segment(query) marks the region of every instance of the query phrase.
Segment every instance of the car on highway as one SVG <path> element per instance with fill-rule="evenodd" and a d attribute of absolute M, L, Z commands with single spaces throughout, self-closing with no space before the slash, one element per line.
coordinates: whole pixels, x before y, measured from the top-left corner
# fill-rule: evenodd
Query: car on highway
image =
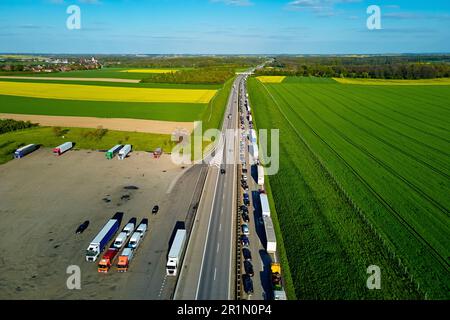
<path fill-rule="evenodd" d="M 247 224 L 242 224 L 241 229 L 242 227 L 242 233 L 245 235 L 249 235 L 250 233 L 250 232 L 249 228 Z"/>
<path fill-rule="evenodd" d="M 248 237 L 244 235 L 241 238 L 241 242 L 244 247 L 248 247 L 250 246 L 250 242 Z"/>
<path fill-rule="evenodd" d="M 244 269 L 247 275 L 250 275 L 248 276 L 252 277 L 254 276 L 254 272 L 252 264 L 250 261 L 244 261 Z"/>
<path fill-rule="evenodd" d="M 248 214 L 247 213 L 243 213 L 242 216 L 243 221 L 247 223 L 250 222 L 250 219 Z"/>
<path fill-rule="evenodd" d="M 251 251 L 247 248 L 243 248 L 242 251 L 244 259 L 244 260 L 249 261 L 253 260 L 252 259 Z"/>
<path fill-rule="evenodd" d="M 152 214 L 157 214 L 159 210 L 159 206 L 157 205 L 155 205 L 152 210 Z"/>
<path fill-rule="evenodd" d="M 80 225 L 79 226 L 76 231 L 76 234 L 80 234 L 84 232 L 84 230 L 86 230 L 89 225 L 90 222 L 87 220 Z"/>
<path fill-rule="evenodd" d="M 243 275 L 243 281 L 244 291 L 249 295 L 253 294 L 253 282 L 250 276 L 246 275 Z"/>

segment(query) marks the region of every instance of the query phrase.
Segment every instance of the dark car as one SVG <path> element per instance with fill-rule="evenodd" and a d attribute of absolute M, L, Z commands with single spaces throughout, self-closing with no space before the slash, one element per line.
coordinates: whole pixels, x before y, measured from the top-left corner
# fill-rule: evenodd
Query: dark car
<path fill-rule="evenodd" d="M 250 222 L 250 219 L 248 214 L 247 213 L 243 213 L 242 216 L 243 221 L 247 223 Z"/>
<path fill-rule="evenodd" d="M 253 282 L 250 276 L 246 275 L 243 275 L 243 281 L 244 291 L 249 295 L 253 294 Z"/>
<path fill-rule="evenodd" d="M 157 214 L 159 210 L 159 206 L 157 205 L 155 205 L 152 210 L 152 214 Z"/>
<path fill-rule="evenodd" d="M 251 277 L 255 276 L 254 275 L 254 272 L 252 264 L 250 261 L 244 261 L 244 267 L 246 274 L 250 276 Z"/>
<path fill-rule="evenodd" d="M 244 199 L 244 201 L 243 201 L 246 206 L 249 206 L 250 204 L 250 203 L 249 199 Z"/>
<path fill-rule="evenodd" d="M 76 234 L 80 234 L 84 232 L 84 230 L 86 230 L 89 225 L 90 222 L 88 220 L 86 221 L 79 226 L 76 231 Z"/>
<path fill-rule="evenodd" d="M 251 251 L 247 248 L 243 248 L 242 251 L 244 259 L 244 260 L 249 261 L 253 260 L 252 259 Z"/>
<path fill-rule="evenodd" d="M 242 245 L 245 247 L 248 247 L 250 245 L 249 238 L 247 236 L 243 235 L 241 238 Z"/>
<path fill-rule="evenodd" d="M 226 173 L 226 170 L 222 168 L 220 171 L 220 172 L 222 175 Z"/>

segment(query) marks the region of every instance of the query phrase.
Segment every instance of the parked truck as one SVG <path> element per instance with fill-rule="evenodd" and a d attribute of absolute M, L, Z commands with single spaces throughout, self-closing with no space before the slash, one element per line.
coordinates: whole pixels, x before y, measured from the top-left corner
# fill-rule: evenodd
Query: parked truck
<path fill-rule="evenodd" d="M 107 273 L 113 264 L 113 262 L 119 251 L 119 249 L 115 247 L 110 247 L 105 253 L 101 259 L 98 266 L 98 272 L 101 273 Z"/>
<path fill-rule="evenodd" d="M 128 247 L 126 248 L 125 248 L 119 258 L 117 266 L 117 271 L 120 272 L 127 272 L 129 267 L 129 265 L 134 256 L 135 250 L 137 249 L 133 249 Z"/>
<path fill-rule="evenodd" d="M 124 160 L 132 150 L 132 146 L 128 144 L 127 144 L 120 150 L 118 156 L 119 160 Z"/>
<path fill-rule="evenodd" d="M 265 231 L 266 235 L 266 251 L 269 253 L 276 253 L 276 249 L 277 245 L 275 233 L 272 220 L 270 216 L 263 216 L 264 226 Z"/>
<path fill-rule="evenodd" d="M 260 165 L 258 165 L 257 168 L 258 181 L 258 185 L 259 185 L 263 186 L 264 184 L 264 167 L 263 167 Z"/>
<path fill-rule="evenodd" d="M 257 138 L 256 131 L 255 129 L 250 129 L 249 132 L 249 139 L 251 143 L 255 143 L 257 142 Z"/>
<path fill-rule="evenodd" d="M 133 249 L 137 249 L 142 239 L 145 235 L 148 227 L 148 219 L 143 219 L 142 221 L 136 229 L 136 230 L 132 235 L 128 243 L 128 247 Z"/>
<path fill-rule="evenodd" d="M 148 227 L 148 219 L 143 219 L 142 221 L 136 229 L 136 230 L 131 237 L 128 243 L 126 248 L 125 248 L 120 256 L 117 264 L 118 272 L 128 272 L 129 265 L 135 254 L 135 253 L 139 246 L 143 237 L 144 237 Z M 126 227 L 129 225 L 128 223 Z"/>
<path fill-rule="evenodd" d="M 86 261 L 91 262 L 95 262 L 100 254 L 117 231 L 119 228 L 121 221 L 122 215 L 116 214 L 113 218 L 109 220 L 97 235 L 91 242 L 88 247 L 86 251 Z"/>
<path fill-rule="evenodd" d="M 53 154 L 60 156 L 61 155 L 67 151 L 73 148 L 74 145 L 73 142 L 68 142 L 64 143 L 59 146 L 54 148 L 53 150 Z"/>
<path fill-rule="evenodd" d="M 166 268 L 166 274 L 169 276 L 177 276 L 178 268 L 180 265 L 185 243 L 186 237 L 186 229 L 179 229 L 177 231 L 169 253 Z"/>
<path fill-rule="evenodd" d="M 251 143 L 249 146 L 249 151 L 255 161 L 259 158 L 259 151 L 257 143 Z"/>
<path fill-rule="evenodd" d="M 28 154 L 32 153 L 33 152 L 39 148 L 39 145 L 34 144 L 30 144 L 16 150 L 14 153 L 14 158 L 19 159 L 23 157 Z"/>
<path fill-rule="evenodd" d="M 268 216 L 266 217 L 270 217 L 271 213 L 270 214 L 270 209 L 269 205 L 268 198 L 267 194 L 263 193 L 260 193 L 260 199 L 262 214 L 263 217 Z"/>
<path fill-rule="evenodd" d="M 118 145 L 114 146 L 114 147 L 107 151 L 105 155 L 108 160 L 110 160 L 112 159 L 119 153 L 123 146 L 124 145 Z"/>
<path fill-rule="evenodd" d="M 282 280 L 281 267 L 280 263 L 272 263 L 271 266 L 271 278 L 273 293 L 274 300 L 287 300 L 286 294 L 283 288 L 282 284 Z"/>

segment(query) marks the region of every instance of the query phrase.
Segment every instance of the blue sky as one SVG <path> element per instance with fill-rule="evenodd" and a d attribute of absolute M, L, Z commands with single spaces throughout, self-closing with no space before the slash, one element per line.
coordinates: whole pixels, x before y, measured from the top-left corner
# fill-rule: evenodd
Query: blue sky
<path fill-rule="evenodd" d="M 160 53 L 177 54 L 187 53 L 198 54 L 317 54 L 439 52 L 450 52 L 450 0 L 412 1 L 408 0 L 221 0 L 6 0 L 0 0 L 0 52 L 21 53 L 103 53 L 136 54 L 141 53 L 156 54 Z M 373 4 L 380 6 L 382 15 L 382 29 L 370 31 L 366 28 L 367 7 Z M 73 3 L 81 8 L 81 30 L 70 30 L 66 29 L 67 7 Z"/>

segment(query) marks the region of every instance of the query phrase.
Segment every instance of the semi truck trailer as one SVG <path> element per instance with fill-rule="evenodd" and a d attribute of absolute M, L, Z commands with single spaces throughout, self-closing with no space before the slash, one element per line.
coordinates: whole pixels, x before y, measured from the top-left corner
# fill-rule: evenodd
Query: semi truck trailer
<path fill-rule="evenodd" d="M 127 272 L 131 261 L 135 255 L 135 253 L 139 246 L 143 237 L 144 237 L 146 232 L 148 228 L 148 219 L 143 219 L 142 221 L 136 229 L 136 230 L 131 237 L 127 245 L 127 246 L 119 257 L 118 264 L 117 263 L 118 272 Z"/>
<path fill-rule="evenodd" d="M 67 151 L 73 148 L 74 144 L 71 142 L 67 142 L 63 144 L 62 144 L 59 146 L 54 148 L 53 151 L 54 154 L 59 156 L 66 152 Z"/>
<path fill-rule="evenodd" d="M 86 251 L 86 261 L 91 262 L 95 262 L 108 243 L 117 231 L 119 228 L 121 221 L 121 215 L 116 214 L 113 218 L 109 220 L 97 235 L 91 242 L 88 247 Z"/>
<path fill-rule="evenodd" d="M 263 186 L 264 184 L 264 167 L 263 167 L 260 165 L 257 166 L 258 181 L 258 185 L 259 185 Z"/>
<path fill-rule="evenodd" d="M 266 235 L 266 251 L 269 253 L 276 253 L 276 249 L 277 245 L 275 233 L 273 224 L 272 220 L 270 216 L 263 216 L 264 226 L 265 231 Z"/>
<path fill-rule="evenodd" d="M 39 148 L 39 145 L 34 144 L 30 144 L 16 150 L 14 153 L 14 158 L 19 159 L 23 157 L 28 154 L 32 153 L 33 152 Z"/>
<path fill-rule="evenodd" d="M 269 205 L 268 198 L 267 194 L 263 193 L 260 193 L 260 199 L 262 214 L 263 217 L 268 216 L 266 217 L 270 217 L 271 213 L 270 214 L 270 209 Z"/>
<path fill-rule="evenodd" d="M 112 159 L 119 153 L 123 146 L 124 145 L 118 145 L 114 146 L 114 147 L 107 151 L 105 155 L 108 160 L 110 160 Z"/>
<path fill-rule="evenodd" d="M 118 156 L 119 160 L 124 160 L 132 150 L 132 146 L 128 144 L 127 144 L 119 151 Z"/>
<path fill-rule="evenodd" d="M 120 272 L 127 272 L 129 267 L 129 265 L 134 256 L 135 250 L 137 249 L 127 248 L 129 247 L 125 248 L 119 258 L 117 266 L 117 271 Z"/>
<path fill-rule="evenodd" d="M 169 252 L 168 259 L 166 267 L 166 274 L 169 276 L 177 276 L 178 268 L 180 266 L 182 254 L 183 254 L 186 237 L 186 229 L 178 229 L 173 242 Z"/>

